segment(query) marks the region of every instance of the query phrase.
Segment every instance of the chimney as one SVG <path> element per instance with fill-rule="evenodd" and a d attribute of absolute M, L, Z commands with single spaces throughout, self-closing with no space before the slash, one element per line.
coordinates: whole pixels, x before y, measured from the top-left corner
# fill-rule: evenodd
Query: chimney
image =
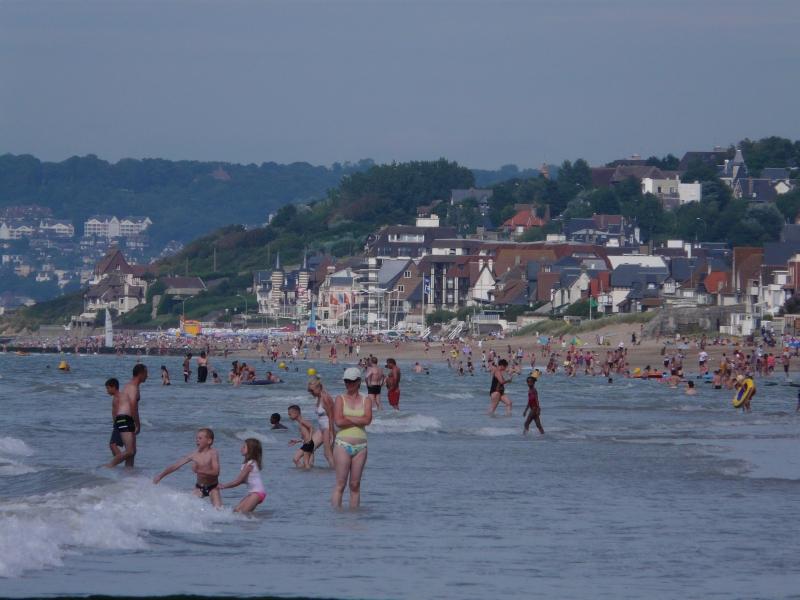
<path fill-rule="evenodd" d="M 545 210 L 543 219 L 545 222 L 549 222 L 551 217 L 550 207 L 549 203 L 545 205 Z"/>

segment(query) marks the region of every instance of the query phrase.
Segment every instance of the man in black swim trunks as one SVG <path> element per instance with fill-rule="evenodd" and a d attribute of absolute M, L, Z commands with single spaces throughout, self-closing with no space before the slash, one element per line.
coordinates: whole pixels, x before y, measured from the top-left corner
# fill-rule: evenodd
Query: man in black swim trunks
<path fill-rule="evenodd" d="M 369 360 L 369 365 L 365 374 L 365 380 L 367 387 L 367 399 L 372 402 L 373 408 L 380 410 L 382 409 L 380 399 L 381 389 L 385 379 L 384 372 L 378 366 L 378 361 L 377 357 L 371 356 Z"/>
<path fill-rule="evenodd" d="M 119 448 L 120 442 L 125 448 L 124 452 L 115 455 L 111 462 L 105 465 L 112 468 L 124 461 L 127 468 L 133 468 L 136 451 L 136 437 L 140 430 L 140 421 L 138 407 L 140 399 L 139 386 L 147 380 L 147 368 L 142 364 L 136 364 L 133 369 L 132 378 L 119 394 L 113 395 L 112 406 L 113 430 L 111 443 Z M 109 394 L 109 383 L 117 381 L 113 379 L 106 383 Z"/>

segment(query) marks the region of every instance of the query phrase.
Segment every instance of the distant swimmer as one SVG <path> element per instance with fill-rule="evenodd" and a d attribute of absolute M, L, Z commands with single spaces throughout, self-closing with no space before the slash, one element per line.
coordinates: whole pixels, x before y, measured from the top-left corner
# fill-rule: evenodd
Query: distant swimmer
<path fill-rule="evenodd" d="M 696 395 L 697 393 L 694 382 L 690 380 L 686 382 L 686 387 L 685 394 L 688 395 Z"/>
<path fill-rule="evenodd" d="M 287 427 L 281 423 L 281 415 L 278 413 L 273 413 L 270 418 L 270 425 L 271 425 L 270 429 L 277 431 L 288 431 Z"/>
<path fill-rule="evenodd" d="M 208 358 L 205 351 L 201 351 L 199 356 L 197 359 L 197 383 L 204 383 L 207 381 L 208 373 Z"/>
<path fill-rule="evenodd" d="M 492 375 L 490 390 L 490 405 L 488 411 L 488 415 L 494 415 L 498 404 L 502 402 L 505 406 L 505 412 L 507 416 L 511 414 L 512 404 L 505 392 L 505 384 L 510 383 L 511 379 L 504 378 L 508 367 L 508 363 L 506 359 L 500 359 L 496 366 L 490 366 L 489 370 Z"/>
<path fill-rule="evenodd" d="M 541 435 L 545 433 L 540 419 L 541 411 L 538 395 L 538 392 L 535 387 L 537 378 L 530 376 L 525 380 L 528 385 L 528 402 L 526 407 L 523 412 L 523 417 L 528 413 L 524 426 L 524 434 L 528 433 L 531 422 L 534 421 Z"/>
<path fill-rule="evenodd" d="M 136 364 L 133 369 L 132 378 L 125 386 L 120 394 L 113 396 L 112 407 L 112 414 L 114 431 L 118 433 L 125 450 L 116 455 L 107 466 L 112 468 L 124 461 L 127 468 L 133 468 L 136 452 L 136 437 L 141 430 L 138 406 L 140 401 L 140 385 L 146 381 L 148 376 L 146 367 L 142 364 Z"/>
<path fill-rule="evenodd" d="M 214 432 L 208 428 L 202 428 L 197 431 L 195 439 L 197 450 L 187 455 L 165 469 L 153 479 L 153 483 L 157 484 L 165 477 L 190 462 L 194 462 L 193 469 L 197 476 L 195 486 L 194 495 L 200 497 L 209 497 L 213 505 L 219 509 L 222 505 L 221 495 L 218 488 L 220 467 L 218 451 L 212 447 L 214 439 Z"/>
<path fill-rule="evenodd" d="M 266 493 L 261 475 L 262 465 L 262 447 L 260 441 L 254 438 L 247 438 L 241 448 L 241 453 L 244 459 L 239 475 L 230 482 L 218 485 L 220 490 L 236 487 L 244 483 L 248 484 L 248 493 L 234 509 L 234 512 L 251 512 L 266 499 Z"/>
<path fill-rule="evenodd" d="M 387 395 L 389 404 L 396 410 L 399 410 L 401 372 L 394 358 L 389 358 L 386 362 L 385 368 L 389 370 L 389 373 L 386 377 L 385 381 L 387 389 Z"/>
<path fill-rule="evenodd" d="M 191 375 L 191 362 L 192 354 L 188 352 L 185 357 L 182 365 L 183 369 L 183 374 L 185 383 L 188 383 Z"/>
<path fill-rule="evenodd" d="M 162 365 L 160 369 L 161 373 L 162 385 L 165 386 L 171 385 L 169 373 L 166 366 Z"/>

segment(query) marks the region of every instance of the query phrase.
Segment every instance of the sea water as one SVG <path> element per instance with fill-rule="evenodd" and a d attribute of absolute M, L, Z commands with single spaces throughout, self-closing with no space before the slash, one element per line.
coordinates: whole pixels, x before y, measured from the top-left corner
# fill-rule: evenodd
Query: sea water
<path fill-rule="evenodd" d="M 342 392 L 341 366 L 300 362 L 284 375 L 285 384 L 260 387 L 183 383 L 178 358 L 144 358 L 152 377 L 142 388 L 141 432 L 135 472 L 100 468 L 109 458 L 110 402 L 102 383 L 111 375 L 127 382 L 135 360 L 129 357 L 68 356 L 73 372 L 56 371 L 60 356 L 1 356 L 0 361 L 0 596 L 75 594 L 149 594 L 266 595 L 340 598 L 715 597 L 785 597 L 800 593 L 800 415 L 795 412 L 797 387 L 760 384 L 751 415 L 732 409 L 731 394 L 698 382 L 699 393 L 692 398 L 653 381 L 547 376 L 538 383 L 546 435 L 521 435 L 526 389 L 522 377 L 507 387 L 514 402 L 513 417 L 486 417 L 489 379 L 485 373 L 461 377 L 439 364 L 418 375 L 403 363 L 401 411 L 378 411 L 369 432 L 369 457 L 362 486 L 362 509 L 336 512 L 328 505 L 333 476 L 320 451 L 310 473 L 293 468 L 288 440 L 297 434 L 268 431 L 267 416 L 297 402 L 307 416 L 313 415 L 313 400 L 305 391 L 307 367 L 315 366 L 332 393 Z M 230 512 L 247 488 L 224 490 L 225 509 L 219 512 L 190 494 L 195 479 L 188 465 L 156 486 L 150 481 L 162 468 L 194 449 L 194 430 L 205 425 L 214 428 L 224 481 L 239 472 L 241 440 L 251 436 L 262 440 L 267 499 L 251 517 Z M 159 368 L 163 362 L 176 377 L 169 388 L 160 385 Z M 275 366 L 258 362 L 259 373 Z"/>

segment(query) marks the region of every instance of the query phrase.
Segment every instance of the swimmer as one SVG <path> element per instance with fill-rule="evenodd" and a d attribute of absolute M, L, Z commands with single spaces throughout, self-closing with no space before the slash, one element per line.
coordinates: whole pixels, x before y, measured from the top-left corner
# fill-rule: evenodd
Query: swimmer
<path fill-rule="evenodd" d="M 162 365 L 160 369 L 161 373 L 162 384 L 163 386 L 167 386 L 171 385 L 170 380 L 169 373 L 165 365 Z"/>
<path fill-rule="evenodd" d="M 384 374 L 378 366 L 378 357 L 371 356 L 368 362 L 368 367 L 365 374 L 365 379 L 367 387 L 367 397 L 372 403 L 374 408 L 380 410 L 382 409 L 380 398 L 382 385 L 386 382 Z"/>
<path fill-rule="evenodd" d="M 529 376 L 526 380 L 529 389 L 528 394 L 528 403 L 523 412 L 523 417 L 529 412 L 526 419 L 523 433 L 526 434 L 529 432 L 529 428 L 532 420 L 536 425 L 541 435 L 545 433 L 540 419 L 541 410 L 538 397 L 538 392 L 535 387 L 535 384 L 537 380 L 535 377 Z"/>
<path fill-rule="evenodd" d="M 182 365 L 183 369 L 183 374 L 185 383 L 188 383 L 190 378 L 191 372 L 190 368 L 192 355 L 191 353 L 187 353 L 185 357 Z"/>
<path fill-rule="evenodd" d="M 280 421 L 281 421 L 281 415 L 278 413 L 273 413 L 270 417 L 271 430 L 284 431 L 288 431 L 287 427 L 283 425 Z"/>
<path fill-rule="evenodd" d="M 316 448 L 323 447 L 324 453 L 329 466 L 333 467 L 333 442 L 335 435 L 333 427 L 333 414 L 334 408 L 333 399 L 324 387 L 320 378 L 315 375 L 310 377 L 307 386 L 307 390 L 316 400 L 316 405 L 315 410 L 317 417 L 318 429 L 314 431 L 312 438 Z"/>
<path fill-rule="evenodd" d="M 396 410 L 399 410 L 401 373 L 394 358 L 389 358 L 386 362 L 385 368 L 389 370 L 389 373 L 386 377 L 385 381 L 387 389 L 388 401 L 390 405 Z"/>
<path fill-rule="evenodd" d="M 500 402 L 504 403 L 506 416 L 511 414 L 512 405 L 510 400 L 505 393 L 505 384 L 510 383 L 511 379 L 505 379 L 505 373 L 509 363 L 504 359 L 499 359 L 497 366 L 491 366 L 489 370 L 492 375 L 490 391 L 490 405 L 487 414 L 494 415 L 497 407 Z"/>
<path fill-rule="evenodd" d="M 119 406 L 119 381 L 115 378 L 110 378 L 105 382 L 106 393 L 112 397 L 112 422 L 113 424 L 111 437 L 109 443 L 109 447 L 114 458 L 123 452 L 119 449 L 125 445 L 120 432 L 116 426 L 116 418 L 114 406 Z"/>
<path fill-rule="evenodd" d="M 197 476 L 195 487 L 193 494 L 199 497 L 209 497 L 214 507 L 220 508 L 222 504 L 221 494 L 218 488 L 220 467 L 218 451 L 212 447 L 214 439 L 214 432 L 208 428 L 202 428 L 197 431 L 195 439 L 197 450 L 187 455 L 165 469 L 153 479 L 153 483 L 157 484 L 166 476 L 176 471 L 183 466 L 190 462 L 194 462 L 193 469 Z"/>
<path fill-rule="evenodd" d="M 140 396 L 139 386 L 147 380 L 147 368 L 142 364 L 136 364 L 133 369 L 132 378 L 125 386 L 119 395 L 113 397 L 112 406 L 112 415 L 115 431 L 118 432 L 126 451 L 117 454 L 106 466 L 112 468 L 124 461 L 126 468 L 133 468 L 137 450 L 136 445 L 136 437 L 139 433 L 141 428 L 138 407 Z"/>
<path fill-rule="evenodd" d="M 696 389 L 693 381 L 689 380 L 688 382 L 687 380 L 687 385 L 685 393 L 687 395 L 696 395 L 697 391 Z"/>
<path fill-rule="evenodd" d="M 289 446 L 293 446 L 299 443 L 302 444 L 293 457 L 293 461 L 296 467 L 300 468 L 309 469 L 313 467 L 314 459 L 314 455 L 313 426 L 301 416 L 301 410 L 299 406 L 295 405 L 288 406 L 288 414 L 290 419 L 298 423 L 301 439 L 293 439 L 288 442 Z"/>
<path fill-rule="evenodd" d="M 361 374 L 357 368 L 347 368 L 343 375 L 346 392 L 336 397 L 334 405 L 334 423 L 339 430 L 335 442 L 334 452 L 336 479 L 331 496 L 331 503 L 334 508 L 341 508 L 344 490 L 347 485 L 350 491 L 349 504 L 350 508 L 358 508 L 360 504 L 360 485 L 367 458 L 367 435 L 365 429 L 372 421 L 372 405 L 367 398 L 360 394 Z"/>
<path fill-rule="evenodd" d="M 246 482 L 248 486 L 248 493 L 234 509 L 234 512 L 253 512 L 258 505 L 264 501 L 266 494 L 261 474 L 262 462 L 262 447 L 260 441 L 254 438 L 247 438 L 241 448 L 241 453 L 244 459 L 239 475 L 230 482 L 218 485 L 220 490 L 236 487 Z"/>
<path fill-rule="evenodd" d="M 216 370 L 212 371 L 212 384 L 221 384 L 222 382 Z"/>

